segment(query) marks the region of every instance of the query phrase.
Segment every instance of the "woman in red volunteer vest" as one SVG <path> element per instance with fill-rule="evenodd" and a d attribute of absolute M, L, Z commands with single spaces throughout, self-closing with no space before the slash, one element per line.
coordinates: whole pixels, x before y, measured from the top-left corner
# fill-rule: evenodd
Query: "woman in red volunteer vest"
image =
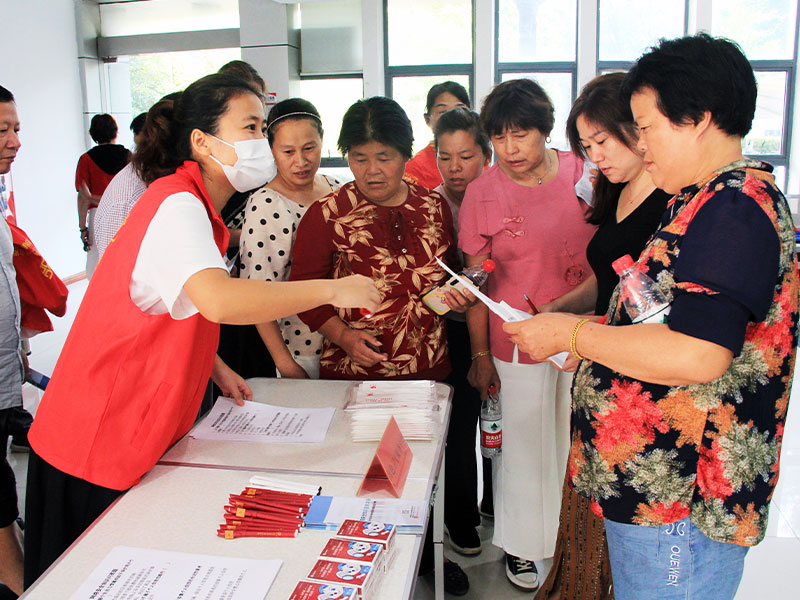
<path fill-rule="evenodd" d="M 161 145 L 166 163 L 173 162 L 174 173 L 156 180 L 139 200 L 103 256 L 87 290 L 30 431 L 31 447 L 26 505 L 25 582 L 28 587 L 120 494 L 135 484 L 192 425 L 209 377 L 241 402 L 252 395 L 246 383 L 215 356 L 220 323 L 247 324 L 265 322 L 323 305 L 378 309 L 379 294 L 371 280 L 363 276 L 287 283 L 229 278 L 223 257 L 229 234 L 218 214 L 235 191 L 245 191 L 264 185 L 268 176 L 269 156 L 264 109 L 257 93 L 246 83 L 230 75 L 213 74 L 190 85 L 175 104 L 173 121 L 156 126 L 148 143 Z"/>

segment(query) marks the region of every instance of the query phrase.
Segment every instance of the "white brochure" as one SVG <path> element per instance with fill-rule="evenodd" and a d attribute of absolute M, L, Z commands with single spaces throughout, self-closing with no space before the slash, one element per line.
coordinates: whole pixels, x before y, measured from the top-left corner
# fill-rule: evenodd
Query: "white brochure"
<path fill-rule="evenodd" d="M 226 441 L 277 442 L 295 442 L 318 443 L 324 441 L 335 411 L 334 407 L 316 408 L 304 408 L 276 406 L 254 402 L 247 402 L 239 407 L 233 399 L 220 396 L 208 415 L 190 432 L 189 436 L 198 439 Z"/>
<path fill-rule="evenodd" d="M 512 307 L 504 301 L 496 302 L 484 294 L 465 277 L 459 275 L 453 271 L 442 261 L 436 256 L 437 262 L 449 273 L 460 280 L 470 291 L 474 295 L 482 302 L 495 314 L 506 322 L 514 322 L 530 319 L 532 315 L 524 311 Z M 569 356 L 569 352 L 562 352 L 549 357 L 548 360 L 561 369 Z"/>
<path fill-rule="evenodd" d="M 398 533 L 408 533 L 419 534 L 423 533 L 428 503 L 420 499 L 371 498 L 315 496 L 305 520 L 305 526 L 312 529 L 329 529 L 336 530 L 346 519 L 392 523 L 398 527 Z"/>
<path fill-rule="evenodd" d="M 117 545 L 103 560 L 72 596 L 70 600 L 125 600 L 135 598 L 146 598 L 150 600 L 173 600 L 177 598 L 202 598 L 206 600 L 255 600 L 265 598 L 282 564 L 280 559 L 264 560 L 236 558 L 155 550 Z"/>

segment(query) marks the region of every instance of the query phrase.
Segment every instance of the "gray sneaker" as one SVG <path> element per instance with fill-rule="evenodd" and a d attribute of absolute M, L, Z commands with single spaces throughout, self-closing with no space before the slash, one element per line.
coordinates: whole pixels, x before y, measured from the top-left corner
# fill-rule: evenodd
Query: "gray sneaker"
<path fill-rule="evenodd" d="M 506 553 L 506 574 L 511 583 L 522 590 L 531 591 L 538 589 L 539 585 L 538 578 L 538 572 L 533 561 L 526 560 Z"/>

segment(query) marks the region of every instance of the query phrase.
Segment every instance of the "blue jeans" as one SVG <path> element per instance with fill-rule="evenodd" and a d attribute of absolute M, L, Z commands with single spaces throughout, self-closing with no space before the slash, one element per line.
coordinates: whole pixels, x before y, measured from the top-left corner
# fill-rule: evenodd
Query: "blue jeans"
<path fill-rule="evenodd" d="M 741 579 L 747 547 L 711 540 L 695 527 L 688 517 L 672 524 L 653 527 L 626 524 L 605 520 L 605 525 L 616 600 L 733 600 Z"/>

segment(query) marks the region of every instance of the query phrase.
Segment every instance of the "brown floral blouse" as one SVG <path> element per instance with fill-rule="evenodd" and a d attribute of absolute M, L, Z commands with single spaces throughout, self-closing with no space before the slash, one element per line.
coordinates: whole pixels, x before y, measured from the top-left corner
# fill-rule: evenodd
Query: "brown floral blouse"
<path fill-rule="evenodd" d="M 368 367 L 355 363 L 346 352 L 326 339 L 323 343 L 320 361 L 320 377 L 331 379 L 444 379 L 450 372 L 446 336 L 442 319 L 423 304 L 420 297 L 445 280 L 446 275 L 436 261 L 452 251 L 454 239 L 452 217 L 446 202 L 438 194 L 423 187 L 410 184 L 407 200 L 399 207 L 379 206 L 369 201 L 352 182 L 310 206 L 300 223 L 293 252 L 290 280 L 344 277 L 353 274 L 360 274 L 374 279 L 382 297 L 380 308 L 369 318 L 362 317 L 358 309 L 336 309 L 329 305 L 299 314 L 314 332 L 333 316 L 338 316 L 351 328 L 365 330 L 381 341 L 380 351 L 389 355 L 389 359 Z"/>

